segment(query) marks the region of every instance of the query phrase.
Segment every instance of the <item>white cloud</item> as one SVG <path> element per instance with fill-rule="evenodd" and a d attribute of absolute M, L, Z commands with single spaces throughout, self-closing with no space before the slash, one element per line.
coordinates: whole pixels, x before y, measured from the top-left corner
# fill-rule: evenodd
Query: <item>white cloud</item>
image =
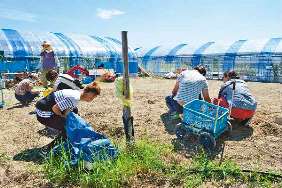
<path fill-rule="evenodd" d="M 116 9 L 112 9 L 106 10 L 108 9 L 102 9 L 98 8 L 97 11 L 97 16 L 103 19 L 110 19 L 114 16 L 122 15 L 126 13 L 124 12 Z"/>
<path fill-rule="evenodd" d="M 7 8 L 1 8 L 0 6 L 0 18 L 2 18 L 12 20 L 21 21 L 32 22 L 36 22 L 36 15 L 26 12 L 18 10 L 11 9 Z"/>

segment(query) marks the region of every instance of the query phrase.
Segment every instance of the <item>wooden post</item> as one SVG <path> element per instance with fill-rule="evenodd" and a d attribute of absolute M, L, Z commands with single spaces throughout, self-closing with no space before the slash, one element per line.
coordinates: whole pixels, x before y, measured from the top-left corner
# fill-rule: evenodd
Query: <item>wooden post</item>
<path fill-rule="evenodd" d="M 123 81 L 124 95 L 126 99 L 129 99 L 130 95 L 130 90 L 129 77 L 129 73 L 128 54 L 128 46 L 127 35 L 127 31 L 122 31 L 122 51 L 124 66 Z M 123 121 L 126 138 L 127 143 L 131 144 L 134 140 L 134 135 L 133 118 L 131 115 L 131 107 L 129 106 L 125 106 L 124 104 L 123 109 Z"/>

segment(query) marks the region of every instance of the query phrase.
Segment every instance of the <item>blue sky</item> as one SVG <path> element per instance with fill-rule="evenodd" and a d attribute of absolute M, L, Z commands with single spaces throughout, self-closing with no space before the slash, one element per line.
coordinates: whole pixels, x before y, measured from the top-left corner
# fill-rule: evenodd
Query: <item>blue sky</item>
<path fill-rule="evenodd" d="M 129 33 L 129 43 L 135 47 L 139 46 L 150 47 L 160 44 L 168 45 L 183 42 L 187 43 L 192 42 L 221 41 L 232 41 L 240 39 L 254 39 L 276 37 L 282 37 L 282 0 L 192 0 L 84 0 L 50 0 L 46 1 L 40 0 L 0 0 L 0 28 L 8 28 L 26 31 L 43 32 L 41 31 L 64 32 L 70 32 L 113 37 L 120 38 L 120 30 L 127 30 Z"/>

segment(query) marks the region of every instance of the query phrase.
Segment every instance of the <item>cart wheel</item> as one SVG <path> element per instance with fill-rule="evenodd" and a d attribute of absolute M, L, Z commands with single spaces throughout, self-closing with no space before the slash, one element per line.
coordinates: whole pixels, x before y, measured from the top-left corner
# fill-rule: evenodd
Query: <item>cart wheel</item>
<path fill-rule="evenodd" d="M 216 143 L 215 138 L 210 134 L 206 132 L 204 132 L 200 134 L 199 138 L 199 142 L 202 146 L 203 144 L 204 149 L 207 151 L 211 151 L 215 149 Z"/>
<path fill-rule="evenodd" d="M 187 132 L 185 128 L 184 129 L 183 125 L 179 124 L 176 129 L 176 135 L 178 139 L 183 139 L 185 136 Z"/>

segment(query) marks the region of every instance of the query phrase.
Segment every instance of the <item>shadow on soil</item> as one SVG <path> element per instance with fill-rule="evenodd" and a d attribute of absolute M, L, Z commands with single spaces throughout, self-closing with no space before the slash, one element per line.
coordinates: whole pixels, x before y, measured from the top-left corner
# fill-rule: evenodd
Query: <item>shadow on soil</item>
<path fill-rule="evenodd" d="M 54 130 L 56 129 L 45 128 L 43 129 L 42 129 L 38 131 L 37 132 L 42 136 L 44 136 L 54 139 L 58 136 L 59 132 L 60 131 Z"/>
<path fill-rule="evenodd" d="M 218 138 L 215 150 L 211 151 L 207 151 L 207 153 L 211 159 L 212 158 L 216 157 L 219 153 L 223 154 L 225 145 L 225 141 L 240 141 L 249 137 L 253 134 L 253 128 L 249 126 L 241 126 L 237 123 L 232 121 L 232 125 L 233 129 L 231 133 L 225 133 Z M 171 141 L 174 147 L 174 150 L 179 152 L 183 154 L 188 158 L 189 158 L 196 155 L 201 151 L 202 151 L 202 147 L 198 141 L 198 139 L 197 135 L 190 135 L 184 139 L 180 139 L 176 138 Z M 170 120 L 169 115 L 166 113 L 161 115 L 161 119 L 164 124 L 165 128 L 165 129 L 168 133 L 172 135 L 175 134 L 177 124 L 181 123 L 181 120 Z"/>
<path fill-rule="evenodd" d="M 172 120 L 170 118 L 168 113 L 165 113 L 160 116 L 160 117 L 165 127 L 165 129 L 169 134 L 174 135 L 175 133 L 175 129 L 176 131 L 177 124 L 181 123 L 181 120 L 180 119 Z"/>
<path fill-rule="evenodd" d="M 18 108 L 23 108 L 28 106 L 20 103 L 16 103 L 16 104 L 6 109 L 9 110 L 15 109 Z"/>
<path fill-rule="evenodd" d="M 43 162 L 44 158 L 44 156 L 42 154 L 42 148 L 31 148 L 33 149 L 28 149 L 24 150 L 21 152 L 17 154 L 13 157 L 13 160 L 18 161 L 20 161 L 33 162 L 37 164 L 41 164 Z"/>

